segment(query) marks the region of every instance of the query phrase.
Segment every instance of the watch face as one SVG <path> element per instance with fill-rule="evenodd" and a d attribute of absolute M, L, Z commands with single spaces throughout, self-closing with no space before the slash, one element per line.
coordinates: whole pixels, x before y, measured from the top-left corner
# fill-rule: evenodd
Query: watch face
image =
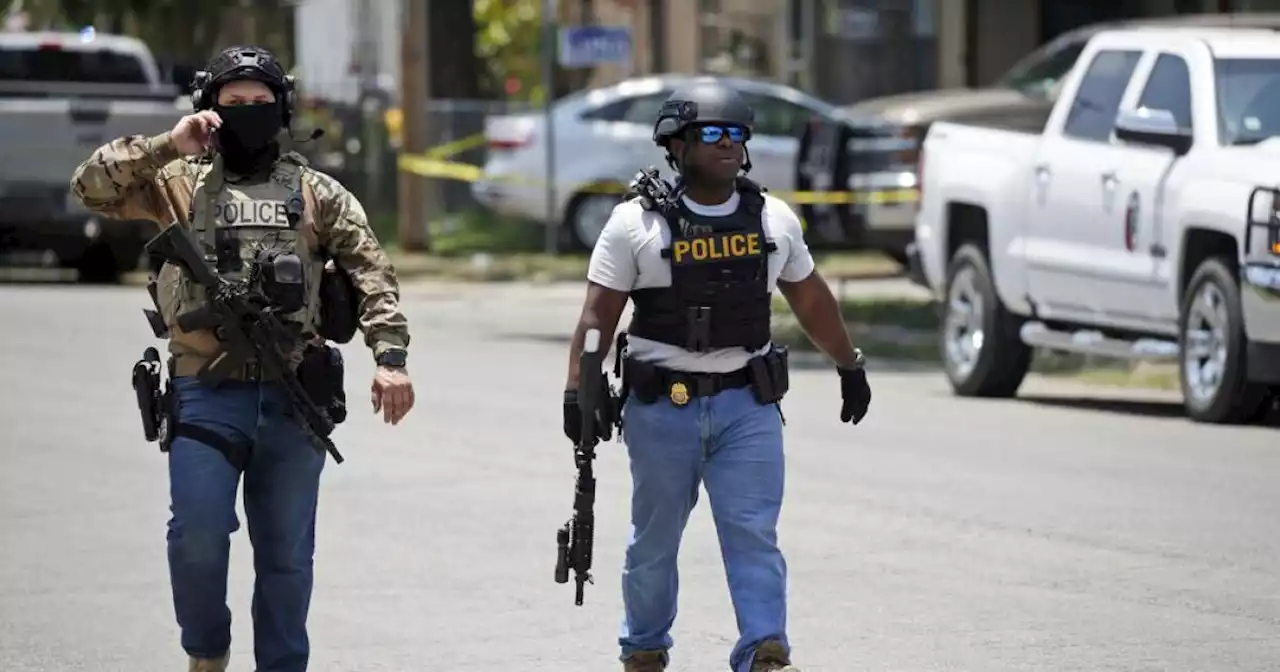
<path fill-rule="evenodd" d="M 407 360 L 407 353 L 399 350 L 391 350 L 384 353 L 377 358 L 377 362 L 381 365 L 387 366 L 404 367 Z"/>

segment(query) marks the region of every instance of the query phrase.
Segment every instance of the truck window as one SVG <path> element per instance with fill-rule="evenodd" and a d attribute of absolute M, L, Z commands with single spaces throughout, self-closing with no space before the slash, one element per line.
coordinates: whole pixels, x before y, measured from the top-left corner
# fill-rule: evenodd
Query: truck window
<path fill-rule="evenodd" d="M 1080 39 L 1066 44 L 1047 53 L 1034 53 L 1016 65 L 996 82 L 997 87 L 1012 88 L 1029 95 L 1042 95 L 1053 88 L 1073 67 L 1087 43 L 1087 39 Z"/>
<path fill-rule="evenodd" d="M 780 98 L 754 93 L 745 93 L 744 97 L 755 111 L 755 133 L 766 136 L 797 137 L 802 133 L 805 124 L 813 113 L 802 107 Z"/>
<path fill-rule="evenodd" d="M 32 81 L 110 84 L 149 84 L 144 66 L 138 58 L 128 53 L 102 49 L 68 48 L 53 46 L 30 47 L 11 45 L 0 46 L 0 81 Z"/>
<path fill-rule="evenodd" d="M 1181 57 L 1163 52 L 1158 58 L 1145 85 L 1139 104 L 1140 107 L 1166 110 L 1172 113 L 1180 128 L 1190 130 L 1192 125 L 1191 85 L 1188 65 Z"/>
<path fill-rule="evenodd" d="M 1240 145 L 1253 144 L 1280 134 L 1280 59 L 1270 58 L 1253 59 L 1215 59 L 1215 88 L 1219 118 L 1219 140 L 1222 145 Z"/>
<path fill-rule="evenodd" d="M 1111 136 L 1120 103 L 1132 73 L 1140 58 L 1142 52 L 1127 50 L 1103 50 L 1095 54 L 1087 69 L 1073 100 L 1063 130 L 1065 136 L 1092 141 L 1107 142 Z"/>

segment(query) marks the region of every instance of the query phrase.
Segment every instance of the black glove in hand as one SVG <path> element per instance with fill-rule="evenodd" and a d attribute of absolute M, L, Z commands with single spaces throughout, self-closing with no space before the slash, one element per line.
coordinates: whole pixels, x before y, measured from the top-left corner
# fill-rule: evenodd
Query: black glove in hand
<path fill-rule="evenodd" d="M 581 410 L 578 405 L 578 394 L 576 390 L 565 390 L 563 402 L 563 430 L 566 437 L 576 445 L 580 440 L 582 424 L 581 417 Z"/>
<path fill-rule="evenodd" d="M 838 368 L 841 382 L 842 405 L 840 418 L 841 422 L 857 424 L 863 419 L 868 410 L 872 395 L 866 377 L 865 369 L 860 366 L 852 369 Z"/>
<path fill-rule="evenodd" d="M 576 445 L 581 441 L 582 419 L 581 410 L 578 404 L 578 390 L 565 390 L 563 401 L 563 430 L 566 437 Z M 612 437 L 612 419 L 602 407 L 596 414 L 595 426 L 597 439 L 607 441 Z M 604 401 L 608 404 L 609 398 Z"/>

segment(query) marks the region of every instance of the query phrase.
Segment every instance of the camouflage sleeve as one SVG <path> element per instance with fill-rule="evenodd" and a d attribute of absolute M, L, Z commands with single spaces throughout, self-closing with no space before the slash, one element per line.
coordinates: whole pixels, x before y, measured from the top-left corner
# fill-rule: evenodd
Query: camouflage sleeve
<path fill-rule="evenodd" d="M 71 179 L 71 193 L 86 209 L 109 218 L 129 220 L 150 220 L 164 224 L 171 215 L 169 207 L 159 191 L 155 178 L 162 167 L 181 157 L 169 138 L 169 132 L 150 137 L 138 135 L 118 138 L 97 149 L 76 168 Z"/>
<path fill-rule="evenodd" d="M 325 248 L 351 277 L 360 295 L 358 305 L 359 327 L 375 357 L 390 349 L 407 349 L 410 339 L 407 320 L 400 307 L 400 290 L 394 267 L 369 225 L 365 211 L 359 201 L 332 177 L 309 170 L 316 198 L 318 237 Z"/>

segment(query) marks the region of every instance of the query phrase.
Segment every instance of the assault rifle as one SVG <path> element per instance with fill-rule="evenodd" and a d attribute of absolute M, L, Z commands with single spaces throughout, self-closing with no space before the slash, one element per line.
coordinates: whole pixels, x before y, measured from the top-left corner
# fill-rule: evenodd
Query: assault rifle
<path fill-rule="evenodd" d="M 582 606 L 585 583 L 592 582 L 591 571 L 594 536 L 594 522 L 595 480 L 592 463 L 595 458 L 595 447 L 601 435 L 607 440 L 612 430 L 613 412 L 610 408 L 614 401 L 602 367 L 605 353 L 601 351 L 601 331 L 590 328 L 585 334 L 583 351 L 580 356 L 578 402 L 582 420 L 581 437 L 574 450 L 574 459 L 578 472 L 575 487 L 572 517 L 557 532 L 558 553 L 554 579 L 556 583 L 567 583 L 572 568 L 576 585 L 575 605 Z M 606 427 L 597 427 L 597 419 L 603 420 Z"/>
<path fill-rule="evenodd" d="M 178 324 L 184 331 L 213 330 L 223 348 L 202 366 L 196 375 L 201 383 L 214 387 L 250 362 L 255 362 L 268 375 L 282 383 L 303 429 L 317 450 L 330 455 L 339 465 L 343 458 L 329 437 L 336 425 L 310 398 L 290 365 L 290 354 L 301 330 L 279 318 L 298 307 L 282 307 L 264 292 L 262 278 L 269 275 L 275 285 L 295 294 L 301 283 L 297 258 L 292 255 L 278 255 L 272 258 L 255 260 L 243 279 L 234 281 L 221 277 L 209 266 L 184 228 L 176 223 L 170 225 L 145 245 L 146 252 L 154 259 L 175 264 L 188 278 L 203 287 L 207 296 L 206 306 L 178 316 Z"/>

